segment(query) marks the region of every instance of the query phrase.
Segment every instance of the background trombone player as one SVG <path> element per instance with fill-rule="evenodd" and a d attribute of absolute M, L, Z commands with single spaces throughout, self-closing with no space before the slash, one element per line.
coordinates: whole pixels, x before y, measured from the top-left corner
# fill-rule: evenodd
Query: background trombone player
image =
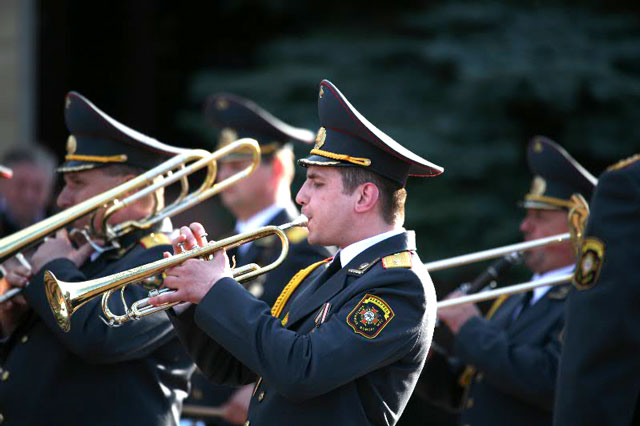
<path fill-rule="evenodd" d="M 60 277 L 74 282 L 125 270 L 161 258 L 170 239 L 156 228 L 132 232 L 118 239 L 118 247 L 105 247 L 101 254 L 84 241 L 76 248 L 65 229 L 41 244 L 30 259 L 31 271 L 24 268 L 13 269 L 6 277 L 12 285 L 24 287 L 22 296 L 27 302 L 21 309 L 30 308 L 26 318 L 10 336 L 5 336 L 1 347 L 0 418 L 5 424 L 26 425 L 90 424 L 94 425 L 135 424 L 171 425 L 177 423 L 182 399 L 186 396 L 192 364 L 175 337 L 169 321 L 161 316 L 149 317 L 120 328 L 109 328 L 99 319 L 100 300 L 94 300 L 73 318 L 71 332 L 65 333 L 60 329 L 48 304 L 43 285 L 43 270 L 50 270 Z M 64 209 L 121 184 L 182 151 L 149 138 L 115 121 L 77 93 L 70 92 L 65 99 L 65 119 L 69 133 L 66 161 L 59 169 L 63 174 L 64 186 L 57 200 L 58 206 Z M 156 203 L 163 203 L 163 194 L 160 190 L 155 196 L 149 195 L 121 209 L 109 219 L 110 225 L 146 217 L 153 212 Z M 124 294 L 130 302 L 145 296 L 148 290 L 140 286 L 131 286 Z M 74 228 L 81 228 L 92 221 L 100 221 L 103 210 L 94 216 L 86 216 L 73 223 Z M 113 311 L 121 309 L 114 302 Z"/>
<path fill-rule="evenodd" d="M 422 393 L 438 399 L 445 405 L 461 407 L 460 424 L 485 425 L 551 425 L 556 376 L 562 341 L 564 302 L 570 287 L 568 283 L 553 287 L 540 287 L 530 292 L 497 299 L 488 313 L 488 318 L 483 318 L 475 305 L 469 304 L 439 309 L 438 316 L 454 334 L 454 358 L 444 358 L 442 354 L 434 353 L 427 363 L 426 370 L 449 374 L 424 374 L 419 385 Z M 569 232 L 568 211 L 574 206 L 571 197 L 575 192 L 589 199 L 597 180 L 579 164 L 563 149 L 547 138 L 535 137 L 529 143 L 527 153 L 528 164 L 533 176 L 531 188 L 522 205 L 528 210 L 519 228 L 527 241 Z M 569 241 L 528 250 L 524 254 L 524 261 L 536 279 L 569 274 L 574 269 L 576 255 L 573 247 Z M 458 297 L 460 293 L 453 293 L 450 298 Z"/>

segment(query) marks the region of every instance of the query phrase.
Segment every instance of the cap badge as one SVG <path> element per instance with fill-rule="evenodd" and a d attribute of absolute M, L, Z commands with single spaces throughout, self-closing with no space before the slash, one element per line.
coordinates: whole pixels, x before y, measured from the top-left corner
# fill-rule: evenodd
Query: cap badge
<path fill-rule="evenodd" d="M 234 129 L 230 128 L 223 128 L 220 132 L 220 133 L 218 141 L 218 147 L 220 148 L 226 146 L 235 141 L 238 139 L 238 135 L 236 131 Z"/>
<path fill-rule="evenodd" d="M 532 182 L 530 193 L 532 195 L 536 195 L 540 196 L 544 194 L 546 189 L 546 182 L 543 178 L 539 176 L 535 176 Z"/>
<path fill-rule="evenodd" d="M 229 103 L 227 99 L 221 98 L 216 101 L 216 109 L 221 110 L 225 110 L 229 107 Z"/>
<path fill-rule="evenodd" d="M 536 141 L 533 147 L 534 152 L 539 153 L 541 153 L 543 150 L 543 146 L 541 142 L 540 141 Z"/>
<path fill-rule="evenodd" d="M 67 155 L 72 155 L 76 152 L 77 148 L 77 143 L 76 139 L 72 134 L 68 137 L 66 149 L 67 151 Z"/>
<path fill-rule="evenodd" d="M 326 137 L 326 130 L 324 127 L 320 127 L 318 131 L 316 136 L 314 149 L 318 149 L 322 147 L 324 144 Z"/>
<path fill-rule="evenodd" d="M 319 92 L 319 97 L 320 99 L 323 98 L 324 92 L 324 90 L 322 86 L 321 85 Z"/>

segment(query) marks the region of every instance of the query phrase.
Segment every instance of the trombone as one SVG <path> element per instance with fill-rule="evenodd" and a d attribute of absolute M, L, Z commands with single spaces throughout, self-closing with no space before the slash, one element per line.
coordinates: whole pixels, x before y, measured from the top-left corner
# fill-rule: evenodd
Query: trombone
<path fill-rule="evenodd" d="M 579 194 L 575 194 L 570 198 L 573 205 L 567 214 L 569 228 L 569 232 L 539 239 L 455 257 L 439 261 L 431 262 L 425 264 L 428 271 L 436 271 L 502 256 L 507 254 L 526 251 L 538 247 L 570 241 L 577 256 L 579 255 L 584 232 L 589 213 L 588 202 Z M 539 287 L 563 284 L 571 281 L 574 273 L 570 273 L 531 281 L 473 294 L 440 301 L 436 304 L 438 309 L 490 300 L 502 296 L 526 292 Z"/>
<path fill-rule="evenodd" d="M 108 299 L 114 291 L 119 289 L 123 292 L 127 285 L 151 279 L 166 270 L 178 265 L 191 258 L 208 259 L 214 252 L 235 248 L 243 244 L 274 235 L 281 239 L 282 247 L 279 258 L 265 266 L 250 264 L 233 270 L 233 276 L 238 282 L 243 282 L 270 271 L 280 265 L 288 255 L 289 241 L 284 231 L 292 227 L 307 225 L 308 219 L 303 214 L 292 222 L 278 226 L 267 226 L 251 231 L 235 235 L 201 247 L 197 247 L 170 257 L 101 278 L 75 283 L 60 281 L 49 270 L 44 273 L 45 291 L 51 308 L 58 324 L 65 332 L 69 332 L 71 315 L 85 303 L 97 296 L 102 295 L 102 308 L 108 325 L 115 326 L 167 309 L 181 302 L 153 306 L 148 303 L 149 298 L 142 299 L 132 304 L 131 308 L 127 307 L 122 294 L 125 313 L 121 315 L 114 315 L 108 307 Z M 163 289 L 150 292 L 150 297 L 173 290 Z"/>
<path fill-rule="evenodd" d="M 214 152 L 198 149 L 186 150 L 152 169 L 116 187 L 90 198 L 11 235 L 0 239 L 0 263 L 17 254 L 26 247 L 40 240 L 86 215 L 91 215 L 91 225 L 81 231 L 91 243 L 91 237 L 103 238 L 116 246 L 118 238 L 136 229 L 147 229 L 166 218 L 182 212 L 218 193 L 251 174 L 260 163 L 260 149 L 256 140 L 244 137 Z M 181 189 L 179 195 L 172 203 L 164 207 L 157 201 L 153 212 L 144 218 L 115 225 L 108 224 L 108 219 L 119 210 L 142 198 L 179 181 Z M 217 170 L 217 160 L 235 151 L 242 151 L 251 155 L 252 163 L 244 169 L 220 182 L 215 181 Z M 197 189 L 189 192 L 188 175 L 206 167 L 207 172 L 203 182 Z M 94 221 L 95 215 L 103 208 L 104 213 L 100 221 Z"/>

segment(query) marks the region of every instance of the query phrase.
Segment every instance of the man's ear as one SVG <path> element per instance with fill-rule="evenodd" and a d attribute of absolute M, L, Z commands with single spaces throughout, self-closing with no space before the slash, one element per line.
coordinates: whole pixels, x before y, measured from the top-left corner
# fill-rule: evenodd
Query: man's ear
<path fill-rule="evenodd" d="M 380 194 L 378 187 L 374 184 L 370 182 L 366 182 L 358 187 L 356 191 L 358 195 L 356 200 L 355 209 L 356 213 L 364 213 L 372 210 L 376 207 Z"/>

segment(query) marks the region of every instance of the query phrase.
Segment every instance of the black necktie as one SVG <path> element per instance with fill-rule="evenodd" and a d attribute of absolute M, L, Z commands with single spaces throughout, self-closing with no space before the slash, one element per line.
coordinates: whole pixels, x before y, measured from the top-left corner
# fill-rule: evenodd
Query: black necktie
<path fill-rule="evenodd" d="M 532 298 L 533 298 L 534 291 L 532 290 L 531 290 L 525 293 L 520 305 L 520 309 L 518 315 L 517 313 L 517 318 L 521 316 L 522 316 L 523 312 L 530 306 Z"/>

